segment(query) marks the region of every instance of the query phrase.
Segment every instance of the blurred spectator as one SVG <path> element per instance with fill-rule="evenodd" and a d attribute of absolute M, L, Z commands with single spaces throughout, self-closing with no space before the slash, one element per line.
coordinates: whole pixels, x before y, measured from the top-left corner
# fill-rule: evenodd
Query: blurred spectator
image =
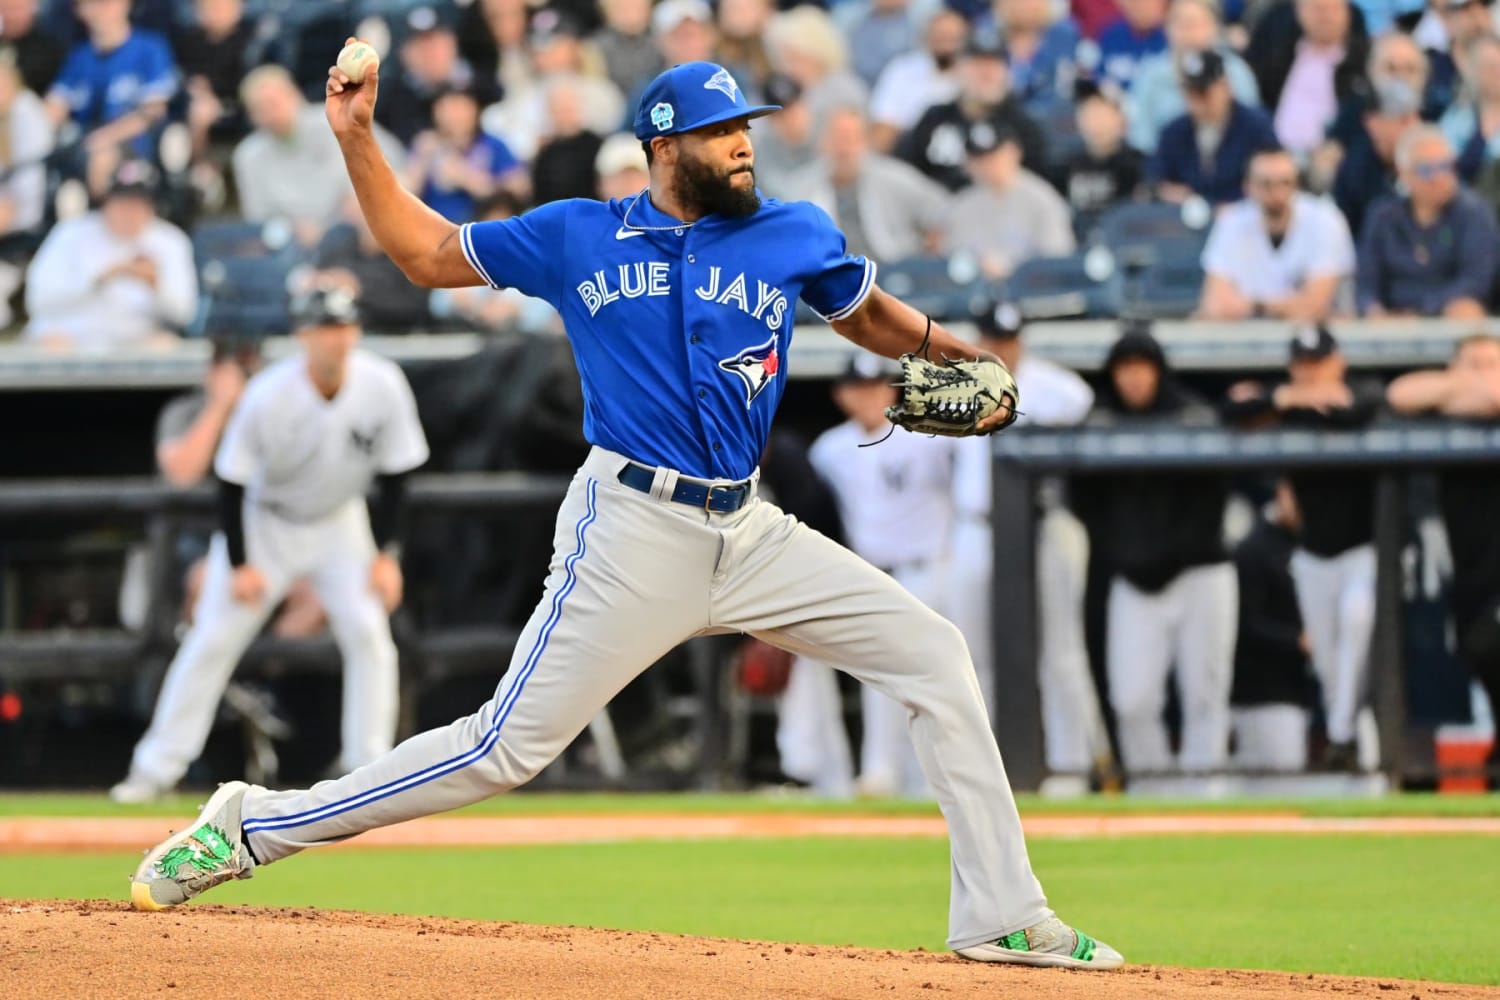
<path fill-rule="evenodd" d="M 47 168 L 44 161 L 53 148 L 54 128 L 41 99 L 24 85 L 12 49 L 0 48 L 0 328 L 9 326 L 14 319 L 11 301 L 22 284 L 26 264 L 42 234 L 47 205 Z"/>
<path fill-rule="evenodd" d="M 949 192 L 908 164 L 872 151 L 863 113 L 855 107 L 831 111 L 821 137 L 821 159 L 794 179 L 790 198 L 810 201 L 825 209 L 845 236 L 849 254 L 867 255 L 879 261 L 892 261 L 933 252 L 939 246 L 951 196 Z"/>
<path fill-rule="evenodd" d="M 496 288 L 482 286 L 432 290 L 429 301 L 430 312 L 439 320 L 458 319 L 483 332 L 517 331 L 530 334 L 559 334 L 563 332 L 561 317 L 545 300 L 527 296 L 513 288 Z M 619 144 L 606 143 L 599 166 L 601 178 L 612 178 L 622 188 L 630 182 L 625 175 L 638 171 L 644 175 L 644 153 L 638 140 L 622 135 L 612 139 L 629 138 L 639 162 L 623 169 L 619 166 L 624 150 Z M 510 191 L 500 190 L 477 206 L 475 221 L 501 221 L 520 215 L 524 209 L 523 203 Z M 647 183 L 643 180 L 629 191 L 630 197 L 643 190 Z M 612 162 L 603 162 L 603 154 L 614 152 L 618 158 Z M 605 187 L 601 181 L 601 195 Z"/>
<path fill-rule="evenodd" d="M 976 32 L 997 33 L 1002 38 L 1013 91 L 1025 105 L 1045 105 L 1069 98 L 1077 75 L 1075 59 L 1080 42 L 1078 25 L 1049 0 L 994 0 L 994 5 L 976 27 Z"/>
<path fill-rule="evenodd" d="M 1167 50 L 1167 39 L 1165 29 L 1168 0 L 1117 0 L 1121 16 L 1101 30 L 1098 37 L 1095 66 L 1082 65 L 1103 88 L 1126 92 L 1132 87 L 1137 67 L 1145 58 Z"/>
<path fill-rule="evenodd" d="M 1399 175 L 1407 195 L 1388 197 L 1372 208 L 1361 235 L 1358 256 L 1357 305 L 1364 316 L 1411 315 L 1482 319 L 1494 290 L 1500 259 L 1500 230 L 1490 207 L 1458 183 L 1453 152 L 1440 131 L 1431 126 L 1418 126 L 1403 135 L 1395 153 Z"/>
<path fill-rule="evenodd" d="M 1369 109 L 1364 113 L 1361 130 L 1339 160 L 1332 188 L 1333 197 L 1349 224 L 1351 232 L 1362 235 L 1366 212 L 1373 203 L 1394 190 L 1396 178 L 1395 153 L 1397 142 L 1404 133 L 1420 124 L 1418 94 L 1410 86 L 1398 80 L 1388 80 L 1375 85 Z"/>
<path fill-rule="evenodd" d="M 1242 195 L 1248 162 L 1255 151 L 1277 145 L 1272 125 L 1264 113 L 1235 100 L 1225 76 L 1224 62 L 1215 50 L 1182 55 L 1179 69 L 1187 103 L 1187 113 L 1171 121 L 1163 131 L 1147 169 L 1148 179 L 1161 199 L 1180 203 L 1195 194 L 1216 205 L 1237 200 Z"/>
<path fill-rule="evenodd" d="M 1467 78 L 1460 99 L 1448 108 L 1441 118 L 1440 127 L 1452 147 L 1458 154 L 1456 167 L 1460 178 L 1467 183 L 1476 182 L 1482 170 L 1500 154 L 1500 39 L 1493 35 L 1484 35 L 1471 42 Z"/>
<path fill-rule="evenodd" d="M 495 84 L 480 77 L 459 53 L 457 37 L 444 7 L 418 6 L 410 10 L 406 16 L 397 52 L 398 58 L 382 66 L 379 100 L 376 105 L 376 120 L 396 137 L 402 145 L 410 145 L 418 133 L 431 125 L 433 101 L 439 92 L 454 88 L 474 90 L 482 106 L 499 97 Z"/>
<path fill-rule="evenodd" d="M 429 324 L 428 291 L 413 285 L 382 250 L 372 234 L 354 196 L 350 195 L 341 202 L 343 222 L 330 228 L 316 249 L 313 273 L 304 277 L 308 288 L 314 285 L 342 289 L 358 299 L 363 324 L 369 331 L 390 334 L 406 333 Z"/>
<path fill-rule="evenodd" d="M 1097 40 L 1104 29 L 1114 22 L 1121 15 L 1115 0 L 1069 0 L 1067 8 L 1071 16 L 1077 23 L 1086 42 L 1097 45 Z M 1098 62 L 1096 58 L 1088 63 L 1091 67 Z"/>
<path fill-rule="evenodd" d="M 48 93 L 61 67 L 64 56 L 64 49 L 61 43 L 38 23 L 39 0 L 0 0 L 0 48 L 7 47 L 14 49 L 18 68 L 26 87 L 39 95 Z"/>
<path fill-rule="evenodd" d="M 767 50 L 775 70 L 789 75 L 800 85 L 813 117 L 814 127 L 820 129 L 825 115 L 834 108 L 865 105 L 868 99 L 868 89 L 862 80 L 848 69 L 849 57 L 848 44 L 828 14 L 819 8 L 803 5 L 775 15 L 768 25 L 766 36 Z"/>
<path fill-rule="evenodd" d="M 779 198 L 792 187 L 795 174 L 814 162 L 817 153 L 811 112 L 803 99 L 800 86 L 788 76 L 778 74 L 769 78 L 765 87 L 766 103 L 781 105 L 782 111 L 758 121 L 752 135 L 754 150 L 754 167 L 758 186 L 767 194 Z"/>
<path fill-rule="evenodd" d="M 567 198 L 593 198 L 595 191 L 594 161 L 602 144 L 600 136 L 588 128 L 584 118 L 582 87 L 574 78 L 558 77 L 547 84 L 546 119 L 550 133 L 544 137 L 531 165 L 532 193 L 536 205 Z"/>
<path fill-rule="evenodd" d="M 167 40 L 152 32 L 133 28 L 130 21 L 130 0 L 78 0 L 76 9 L 88 28 L 89 39 L 72 48 L 46 98 L 49 113 L 57 125 L 70 120 L 84 133 L 85 171 L 91 193 L 100 194 L 127 147 L 132 156 L 152 157 L 158 128 L 165 118 L 168 102 L 178 90 L 177 70 Z"/>
<path fill-rule="evenodd" d="M 631 94 L 663 69 L 662 59 L 651 33 L 651 0 L 602 0 L 601 7 L 606 22 L 591 38 L 592 44 L 602 57 L 608 78 L 622 94 Z"/>
<path fill-rule="evenodd" d="M 661 0 L 652 12 L 652 33 L 664 65 L 669 67 L 677 64 L 696 61 L 713 61 L 718 41 L 712 10 L 704 0 Z M 632 100 L 629 105 L 633 111 L 639 100 Z M 648 80 L 639 84 L 642 90 Z"/>
<path fill-rule="evenodd" d="M 1500 711 L 1500 533 L 1495 530 L 1496 511 L 1500 509 L 1500 482 L 1491 463 L 1446 468 L 1439 472 L 1440 505 L 1453 563 L 1451 601 L 1454 641 L 1459 658 L 1484 687 L 1493 710 Z M 1429 413 L 1465 420 L 1500 420 L 1500 339 L 1489 333 L 1476 333 L 1459 339 L 1446 370 L 1417 372 L 1399 377 L 1390 384 L 1386 399 L 1397 412 L 1411 415 Z M 1490 762 L 1500 759 L 1499 740 Z"/>
<path fill-rule="evenodd" d="M 50 349 L 104 351 L 115 347 L 162 344 L 176 338 L 172 331 L 184 327 L 194 316 L 199 298 L 191 241 L 180 229 L 155 215 L 156 176 L 153 167 L 141 161 L 127 160 L 118 167 L 100 209 L 54 226 L 27 270 L 26 306 L 31 321 L 22 335 Z"/>
<path fill-rule="evenodd" d="M 967 170 L 966 135 L 974 125 L 1000 120 L 1018 137 L 1023 153 L 1023 164 L 1032 171 L 1041 171 L 1046 163 L 1046 138 L 1009 89 L 1009 75 L 1002 50 L 990 42 L 972 39 L 958 65 L 960 89 L 956 101 L 930 108 L 911 131 L 902 137 L 897 146 L 896 155 L 955 192 L 972 181 Z"/>
<path fill-rule="evenodd" d="M 337 142 L 320 107 L 306 102 L 289 72 L 280 66 L 268 65 L 252 70 L 241 84 L 241 100 L 255 130 L 237 145 L 232 159 L 241 215 L 249 221 L 261 222 L 280 217 L 291 220 L 301 243 L 313 246 L 329 226 L 340 218 L 340 208 L 351 188 Z M 404 163 L 404 153 L 391 135 L 377 127 L 383 150 L 394 165 Z"/>
<path fill-rule="evenodd" d="M 956 194 L 949 206 L 949 217 L 945 229 L 948 252 L 965 251 L 975 254 L 986 277 L 1002 278 L 1031 257 L 1067 255 L 1075 250 L 1076 243 L 1067 202 L 1043 179 L 1023 168 L 1020 142 L 1006 124 L 999 120 L 970 127 L 967 136 L 968 165 L 975 184 Z"/>
<path fill-rule="evenodd" d="M 752 88 L 755 93 L 760 93 L 772 71 L 771 60 L 766 48 L 765 37 L 767 25 L 775 12 L 774 5 L 768 0 L 720 0 L 717 7 L 719 41 L 715 61 L 729 69 L 743 87 Z"/>
<path fill-rule="evenodd" d="M 15 234 L 40 229 L 46 213 L 47 181 L 45 159 L 53 149 L 54 128 L 41 99 L 24 84 L 12 50 L 0 48 L 0 240 Z M 8 296 L 8 291 L 0 290 L 0 302 Z"/>
<path fill-rule="evenodd" d="M 1334 120 L 1340 100 L 1352 92 L 1355 80 L 1364 69 L 1369 43 L 1361 14 L 1345 0 L 1292 0 L 1274 5 L 1257 25 L 1245 57 L 1255 71 L 1264 107 L 1272 114 L 1280 143 L 1300 157 L 1311 152 L 1323 138 L 1327 126 Z"/>
<path fill-rule="evenodd" d="M 1278 481 L 1273 499 L 1234 552 L 1240 600 L 1231 707 L 1235 767 L 1251 771 L 1302 771 L 1307 766 L 1309 712 L 1308 641 L 1303 628 L 1290 568 L 1296 538 L 1302 523 L 1289 482 Z"/>
<path fill-rule="evenodd" d="M 249 127 L 239 103 L 239 86 L 250 68 L 247 62 L 256 34 L 256 22 L 245 16 L 243 0 L 195 0 L 196 24 L 180 29 L 173 37 L 173 48 L 188 99 L 187 120 L 192 135 L 195 160 L 203 156 L 210 141 L 236 141 L 247 133 Z"/>
<path fill-rule="evenodd" d="M 1405 95 L 1428 95 L 1417 97 L 1419 112 L 1428 118 L 1431 105 L 1428 60 L 1419 46 L 1407 34 L 1396 32 L 1376 39 L 1371 48 L 1364 77 L 1356 81 L 1352 93 L 1341 98 L 1338 111 L 1323 140 L 1315 149 L 1307 164 L 1307 182 L 1311 189 L 1322 192 L 1330 189 L 1346 151 L 1360 144 L 1365 132 L 1366 113 L 1388 94 L 1401 94 L 1403 102 L 1410 99 Z M 1430 117 L 1434 117 L 1443 110 L 1440 105 Z"/>
<path fill-rule="evenodd" d="M 873 90 L 869 107 L 871 126 L 870 142 L 880 152 L 890 152 L 900 135 L 914 126 L 930 107 L 950 102 L 958 96 L 959 88 L 956 64 L 967 40 L 968 26 L 961 16 L 952 10 L 940 9 L 928 21 L 923 48 L 898 55 L 887 64 Z"/>
<path fill-rule="evenodd" d="M 1260 101 L 1254 74 L 1244 60 L 1225 45 L 1214 0 L 1175 0 L 1167 21 L 1168 50 L 1142 59 L 1136 70 L 1135 78 L 1124 104 L 1130 145 L 1146 154 L 1153 152 L 1159 135 L 1168 123 L 1185 112 L 1186 102 L 1179 70 L 1179 61 L 1188 54 L 1213 50 L 1220 56 L 1233 98 L 1245 106 L 1258 108 Z"/>
<path fill-rule="evenodd" d="M 502 96 L 527 90 L 532 82 L 530 59 L 526 46 L 530 12 L 526 0 L 476 0 L 462 9 L 458 33 L 459 55 L 471 65 L 478 80 L 497 87 Z"/>
<path fill-rule="evenodd" d="M 525 189 L 527 184 L 525 165 L 516 158 L 502 141 L 479 129 L 480 106 L 473 92 L 456 88 L 440 92 L 435 97 L 433 107 L 433 127 L 416 136 L 406 167 L 406 184 L 429 206 L 451 221 L 461 223 L 472 220 L 476 203 L 486 199 L 502 186 Z"/>
<path fill-rule="evenodd" d="M 503 139 L 516 157 L 532 162 L 546 137 L 559 134 L 560 126 L 551 119 L 554 91 L 563 86 L 576 95 L 583 127 L 599 136 L 618 130 L 627 113 L 622 95 L 602 72 L 602 60 L 584 44 L 576 22 L 552 9 L 543 9 L 534 16 L 530 41 L 532 71 L 531 82 L 523 89 L 509 92 L 503 102 L 487 109 L 480 119 L 486 131 Z M 574 171 L 589 171 L 593 153 L 590 149 Z"/>
<path fill-rule="evenodd" d="M 1288 475 L 1301 520 L 1297 550 L 1289 563 L 1313 667 L 1320 682 L 1330 750 L 1324 764 L 1336 770 L 1353 770 L 1358 762 L 1355 748 L 1357 720 L 1368 692 L 1368 654 L 1375 616 L 1374 473 L 1344 469 L 1304 469 Z M 1289 380 L 1274 387 L 1246 381 L 1231 387 L 1225 407 L 1225 418 L 1236 423 L 1262 426 L 1268 423 L 1313 430 L 1353 429 L 1370 423 L 1385 395 L 1376 380 L 1347 381 L 1347 362 L 1330 332 L 1322 324 L 1300 327 L 1290 343 Z"/>
<path fill-rule="evenodd" d="M 1089 544 L 1082 526 L 1061 501 L 1062 484 L 1046 480 L 1039 486 L 1036 537 L 1037 662 L 1048 778 L 1041 789 L 1043 795 L 1087 791 L 1089 773 L 1096 761 L 1111 755 L 1084 639 L 1083 608 Z M 981 438 L 960 441 L 953 477 L 956 512 L 949 612 L 969 644 L 987 710 L 994 711 L 996 682 L 992 651 L 994 544 L 991 526 L 993 461 L 990 447 Z M 1079 375 L 1024 348 L 1024 318 L 1015 302 L 987 302 L 975 319 L 980 348 L 992 352 L 1014 373 L 1021 396 L 1030 401 L 1016 424 L 1048 427 L 1080 424 L 1094 403 L 1094 392 Z"/>
<path fill-rule="evenodd" d="M 597 197 L 604 201 L 627 198 L 642 192 L 649 184 L 648 165 L 641 142 L 630 133 L 622 132 L 608 137 L 601 146 L 594 162 L 594 168 L 598 181 Z"/>
<path fill-rule="evenodd" d="M 847 29 L 852 66 L 856 74 L 869 86 L 874 86 L 880 74 L 892 59 L 915 48 L 918 43 L 918 35 L 908 0 L 870 0 L 869 4 Z"/>
<path fill-rule="evenodd" d="M 1472 54 L 1472 43 L 1479 37 L 1495 34 L 1497 29 L 1492 9 L 1493 0 L 1432 0 L 1432 8 L 1439 16 L 1437 23 L 1438 31 L 1427 46 L 1434 92 L 1444 104 L 1450 103 L 1458 94 L 1464 81 L 1473 79 L 1468 62 Z"/>
<path fill-rule="evenodd" d="M 1107 672 L 1123 766 L 1132 774 L 1170 770 L 1174 762 L 1163 718 L 1167 700 L 1167 680 L 1174 667 L 1182 710 L 1180 767 L 1185 770 L 1213 770 L 1224 766 L 1228 751 L 1229 701 L 1238 606 L 1237 581 L 1222 540 L 1227 487 L 1218 475 L 1150 470 L 1089 477 L 1086 495 L 1074 501 L 1086 502 L 1095 553 L 1113 573 L 1108 597 Z M 1105 364 L 1107 379 L 1095 411 L 1098 419 L 1132 426 L 1177 425 L 1211 420 L 1211 412 L 1178 384 L 1156 339 L 1146 329 L 1132 328 L 1112 346 Z"/>
<path fill-rule="evenodd" d="M 1205 280 L 1197 315 L 1211 320 L 1238 320 L 1263 317 L 1311 322 L 1327 319 L 1338 305 L 1339 294 L 1351 280 L 1356 266 L 1353 241 L 1344 218 L 1330 201 L 1299 191 L 1296 163 L 1285 150 L 1263 150 L 1251 157 L 1246 185 L 1247 199 L 1225 208 L 1215 222 L 1203 254 Z"/>
<path fill-rule="evenodd" d="M 1126 122 L 1119 105 L 1102 91 L 1092 88 L 1079 96 L 1075 114 L 1082 148 L 1072 156 L 1065 169 L 1063 189 L 1076 218 L 1089 221 L 1110 205 L 1134 196 L 1142 177 L 1142 155 L 1124 142 Z"/>

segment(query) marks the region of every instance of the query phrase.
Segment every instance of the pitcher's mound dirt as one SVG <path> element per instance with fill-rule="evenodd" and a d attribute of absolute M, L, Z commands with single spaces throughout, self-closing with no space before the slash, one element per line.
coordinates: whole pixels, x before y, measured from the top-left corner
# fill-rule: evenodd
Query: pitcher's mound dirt
<path fill-rule="evenodd" d="M 786 945 L 655 934 L 323 911 L 196 906 L 168 913 L 138 914 L 120 902 L 0 901 L 0 997 L 177 997 L 198 1000 L 246 1000 L 250 998 L 514 998 L 520 1000 L 745 1000 L 1010 997 L 1043 1000 L 1133 1000 L 1211 995 L 1214 999 L 1299 997 L 1452 1000 L 1500 996 L 1500 990 L 1444 984 L 1254 972 L 1195 970 L 1140 966 L 1116 974 L 1031 970 L 966 962 L 948 954 Z"/>

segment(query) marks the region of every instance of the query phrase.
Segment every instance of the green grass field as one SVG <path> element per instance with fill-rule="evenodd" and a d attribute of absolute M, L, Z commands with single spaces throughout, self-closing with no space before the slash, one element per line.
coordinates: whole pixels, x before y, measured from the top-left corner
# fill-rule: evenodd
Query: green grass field
<path fill-rule="evenodd" d="M 1479 836 L 1230 836 L 1033 841 L 1032 861 L 1060 914 L 1121 948 L 1132 962 L 1269 969 L 1431 979 L 1500 985 L 1493 931 L 1500 922 L 1500 838 Z M 679 842 L 531 847 L 311 852 L 212 893 L 212 902 L 321 907 L 676 932 L 782 941 L 941 950 L 948 895 L 947 844 L 941 840 L 807 839 Z M 123 899 L 134 854 L 0 854 L 0 897 Z M 647 797 L 515 795 L 484 806 L 486 813 L 812 811 L 808 802 L 742 797 Z M 1170 804 L 1180 811 L 1293 809 L 1323 815 L 1500 815 L 1500 800 L 1403 797 L 1370 802 Z M 0 797 L 0 814 L 170 815 L 170 808 L 119 809 L 92 797 Z M 1068 805 L 1025 803 L 1025 811 L 1141 810 L 1142 802 L 1108 799 Z M 927 813 L 929 805 L 858 805 L 838 811 Z"/>

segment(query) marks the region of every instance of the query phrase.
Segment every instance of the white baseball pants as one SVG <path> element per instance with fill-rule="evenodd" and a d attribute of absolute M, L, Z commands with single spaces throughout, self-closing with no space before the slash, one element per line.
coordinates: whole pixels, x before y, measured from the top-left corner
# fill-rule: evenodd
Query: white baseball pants
<path fill-rule="evenodd" d="M 1309 715 L 1307 710 L 1293 704 L 1264 704 L 1231 709 L 1231 716 L 1235 745 L 1232 763 L 1237 768 L 1249 771 L 1281 771 L 1296 772 L 1305 770 L 1307 764 Z"/>
<path fill-rule="evenodd" d="M 669 500 L 679 476 L 661 469 L 649 496 L 617 482 L 626 458 L 596 447 L 574 480 L 558 514 L 553 560 L 541 599 L 492 700 L 468 717 L 411 738 L 368 766 L 308 790 L 276 792 L 253 788 L 244 796 L 243 828 L 255 857 L 265 863 L 377 827 L 462 806 L 519 786 L 538 774 L 629 681 L 675 646 L 698 633 L 744 632 L 846 670 L 904 705 L 919 758 L 949 825 L 952 869 L 949 946 L 969 947 L 1034 924 L 1051 913 L 1030 865 L 1016 808 L 961 634 L 889 577 L 765 501 L 753 500 L 736 513 L 714 514 Z"/>
<path fill-rule="evenodd" d="M 166 674 L 148 730 L 134 749 L 130 774 L 167 788 L 176 784 L 201 752 L 211 729 L 219 702 L 242 655 L 295 580 L 307 577 L 323 605 L 343 660 L 342 726 L 342 764 L 350 769 L 371 762 L 390 749 L 395 739 L 399 694 L 398 658 L 385 610 L 368 582 L 375 549 L 364 498 L 358 496 L 324 518 L 306 523 L 290 522 L 248 502 L 245 508 L 246 559 L 265 576 L 266 592 L 257 604 L 242 604 L 231 597 L 231 569 L 223 535 L 214 535 L 193 623 Z"/>
<path fill-rule="evenodd" d="M 1110 755 L 1110 744 L 1086 649 L 1083 610 L 1089 552 L 1087 531 L 1069 510 L 1060 507 L 1046 510 L 1037 521 L 1036 548 L 1037 655 L 1046 766 L 1052 774 L 1089 774 L 1096 760 Z M 993 541 L 989 524 L 970 517 L 961 522 L 955 536 L 953 582 L 949 600 L 954 622 L 960 626 L 972 650 L 987 707 L 994 705 L 995 683 L 991 649 Z"/>
<path fill-rule="evenodd" d="M 1369 652 L 1375 617 L 1376 552 L 1373 544 L 1359 545 L 1331 558 L 1319 557 L 1300 549 L 1293 553 L 1290 566 L 1299 608 L 1307 635 L 1311 662 L 1320 683 L 1329 741 L 1336 743 L 1354 742 L 1357 735 L 1356 718 L 1367 693 Z"/>
<path fill-rule="evenodd" d="M 853 786 L 846 778 L 850 757 L 836 678 L 828 666 L 799 656 L 781 702 L 777 734 L 778 748 L 783 756 L 783 770 L 824 794 L 838 795 Z M 869 685 L 861 685 L 862 736 L 859 762 L 860 786 L 863 792 L 916 798 L 932 796 L 909 734 L 906 707 Z M 942 613 L 949 575 L 945 560 L 927 564 L 897 567 L 891 576 L 931 609 Z"/>
<path fill-rule="evenodd" d="M 1175 664 L 1183 718 L 1181 750 L 1176 766 L 1188 771 L 1215 770 L 1225 766 L 1228 751 L 1229 703 L 1238 612 L 1238 581 L 1232 563 L 1220 563 L 1181 571 L 1160 593 L 1145 593 L 1121 577 L 1115 577 L 1109 593 L 1107 651 L 1111 703 L 1115 711 L 1122 763 L 1129 773 L 1158 773 L 1172 770 L 1174 762 L 1163 717 L 1167 699 L 1167 679 Z"/>

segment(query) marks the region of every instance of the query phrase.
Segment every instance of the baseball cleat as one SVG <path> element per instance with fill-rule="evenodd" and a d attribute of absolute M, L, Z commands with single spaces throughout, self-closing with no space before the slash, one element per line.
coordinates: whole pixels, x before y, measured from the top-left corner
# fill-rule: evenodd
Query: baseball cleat
<path fill-rule="evenodd" d="M 193 824 L 183 831 L 172 835 L 149 851 L 131 879 L 131 903 L 136 910 L 156 911 L 178 905 L 225 881 L 252 877 L 255 863 L 243 840 L 241 817 L 243 795 L 250 786 L 246 782 L 236 781 L 223 784 L 208 801 Z"/>
<path fill-rule="evenodd" d="M 1124 963 L 1123 956 L 1113 948 L 1067 925 L 1055 916 L 1050 917 L 1033 927 L 1006 935 L 993 942 L 957 949 L 957 955 L 973 960 L 1050 967 L 1096 970 L 1110 970 L 1120 968 Z"/>

